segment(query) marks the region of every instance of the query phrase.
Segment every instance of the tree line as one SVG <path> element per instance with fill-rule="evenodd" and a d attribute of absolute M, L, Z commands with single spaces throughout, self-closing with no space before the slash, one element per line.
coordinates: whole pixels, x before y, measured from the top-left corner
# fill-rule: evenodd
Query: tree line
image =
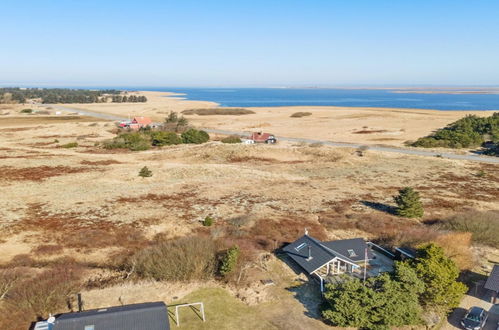
<path fill-rule="evenodd" d="M 105 95 L 121 94 L 121 91 L 112 89 L 100 90 L 75 89 L 55 88 L 0 88 L 0 101 L 3 103 L 24 103 L 30 99 L 41 99 L 42 103 L 89 103 L 100 102 Z"/>
<path fill-rule="evenodd" d="M 42 104 L 47 104 L 64 103 L 68 104 L 73 103 L 105 103 L 109 101 L 117 103 L 128 102 L 147 102 L 147 98 L 144 96 L 128 95 L 121 95 L 121 91 L 113 89 L 98 90 L 76 89 L 54 88 L 0 88 L 0 103 L 25 103 L 31 99 L 40 99 Z"/>
<path fill-rule="evenodd" d="M 127 97 L 126 95 L 113 95 L 111 101 L 114 103 L 124 103 L 129 102 L 133 103 L 142 102 L 147 102 L 147 98 L 145 96 L 141 96 L 131 95 Z"/>

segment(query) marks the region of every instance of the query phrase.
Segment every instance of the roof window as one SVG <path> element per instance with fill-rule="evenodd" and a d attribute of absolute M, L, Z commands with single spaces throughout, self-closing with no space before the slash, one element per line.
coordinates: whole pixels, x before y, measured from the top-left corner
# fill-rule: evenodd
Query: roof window
<path fill-rule="evenodd" d="M 302 243 L 295 248 L 296 251 L 300 251 L 302 249 L 307 246 L 307 243 Z"/>

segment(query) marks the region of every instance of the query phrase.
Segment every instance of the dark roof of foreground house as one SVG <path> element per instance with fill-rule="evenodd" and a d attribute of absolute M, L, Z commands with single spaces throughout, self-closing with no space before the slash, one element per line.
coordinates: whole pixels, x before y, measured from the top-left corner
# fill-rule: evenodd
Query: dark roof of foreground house
<path fill-rule="evenodd" d="M 287 245 L 283 250 L 299 265 L 307 272 L 310 274 L 335 258 L 338 258 L 355 265 L 356 261 L 348 257 L 333 248 L 337 247 L 348 252 L 349 247 L 354 247 L 355 251 L 359 251 L 360 255 L 364 258 L 364 249 L 358 240 L 361 240 L 365 243 L 363 239 L 348 240 L 343 244 L 330 244 L 342 241 L 326 242 L 321 242 L 314 238 L 307 235 L 304 235 L 295 241 Z"/>
<path fill-rule="evenodd" d="M 489 277 L 486 282 L 484 287 L 489 290 L 496 291 L 494 292 L 499 292 L 499 265 L 495 265 Z"/>
<path fill-rule="evenodd" d="M 170 330 L 169 324 L 167 308 L 163 302 L 153 302 L 149 303 L 144 303 L 97 309 L 74 313 L 68 313 L 59 315 L 56 319 L 53 326 L 53 330 L 99 330 L 103 329 L 108 330 Z"/>
<path fill-rule="evenodd" d="M 363 238 L 353 238 L 355 239 L 338 240 L 336 241 L 322 242 L 322 244 L 331 249 L 339 253 L 344 256 L 346 256 L 350 259 L 356 262 L 364 261 L 366 258 L 366 249 L 367 251 L 367 260 L 373 259 L 374 256 L 372 252 Z"/>

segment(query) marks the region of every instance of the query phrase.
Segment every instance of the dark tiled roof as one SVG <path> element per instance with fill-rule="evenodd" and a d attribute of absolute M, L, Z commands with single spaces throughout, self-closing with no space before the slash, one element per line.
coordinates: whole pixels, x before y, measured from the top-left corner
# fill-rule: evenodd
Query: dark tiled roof
<path fill-rule="evenodd" d="M 87 325 L 94 325 L 95 330 L 103 329 L 110 330 L 141 330 L 145 329 L 152 330 L 170 330 L 169 324 L 167 308 L 163 302 L 153 302 L 151 303 L 144 303 L 90 310 L 77 313 L 70 313 L 62 314 L 56 318 L 54 325 L 53 330 L 78 330 L 83 329 Z"/>
<path fill-rule="evenodd" d="M 356 262 L 365 261 L 366 248 L 367 250 L 367 259 L 373 259 L 373 253 L 368 247 L 364 239 L 362 238 L 353 238 L 355 239 L 337 240 L 338 241 L 323 242 L 322 244 L 327 247 Z M 349 250 L 353 250 L 353 254 L 350 253 Z"/>
<path fill-rule="evenodd" d="M 341 259 L 354 264 L 355 261 L 327 246 L 323 243 L 307 235 L 304 235 L 292 243 L 288 244 L 283 250 L 299 265 L 309 274 L 316 270 L 328 262 L 337 257 Z M 309 258 L 309 250 L 312 258 Z"/>
<path fill-rule="evenodd" d="M 485 285 L 485 288 L 492 291 L 499 292 L 499 265 L 495 265 Z"/>

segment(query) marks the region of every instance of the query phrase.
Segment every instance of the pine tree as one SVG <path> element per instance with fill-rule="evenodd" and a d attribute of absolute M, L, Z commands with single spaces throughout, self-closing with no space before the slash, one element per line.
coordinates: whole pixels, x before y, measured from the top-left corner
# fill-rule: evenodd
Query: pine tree
<path fill-rule="evenodd" d="M 399 196 L 394 196 L 394 200 L 397 205 L 396 213 L 400 216 L 409 218 L 422 217 L 424 213 L 423 207 L 420 198 L 419 193 L 415 191 L 410 187 L 406 187 L 403 189 L 399 190 Z"/>
<path fill-rule="evenodd" d="M 143 178 L 147 177 L 151 177 L 152 175 L 152 171 L 147 168 L 147 166 L 144 166 L 139 172 L 139 176 Z"/>
<path fill-rule="evenodd" d="M 425 283 L 425 289 L 421 296 L 421 300 L 423 304 L 439 309 L 443 311 L 447 311 L 458 306 L 464 293 L 468 290 L 466 285 L 457 281 L 459 274 L 459 270 L 455 263 L 445 255 L 444 251 L 441 247 L 432 243 L 420 247 L 417 251 L 417 258 L 409 262 L 416 272 L 417 276 Z"/>

